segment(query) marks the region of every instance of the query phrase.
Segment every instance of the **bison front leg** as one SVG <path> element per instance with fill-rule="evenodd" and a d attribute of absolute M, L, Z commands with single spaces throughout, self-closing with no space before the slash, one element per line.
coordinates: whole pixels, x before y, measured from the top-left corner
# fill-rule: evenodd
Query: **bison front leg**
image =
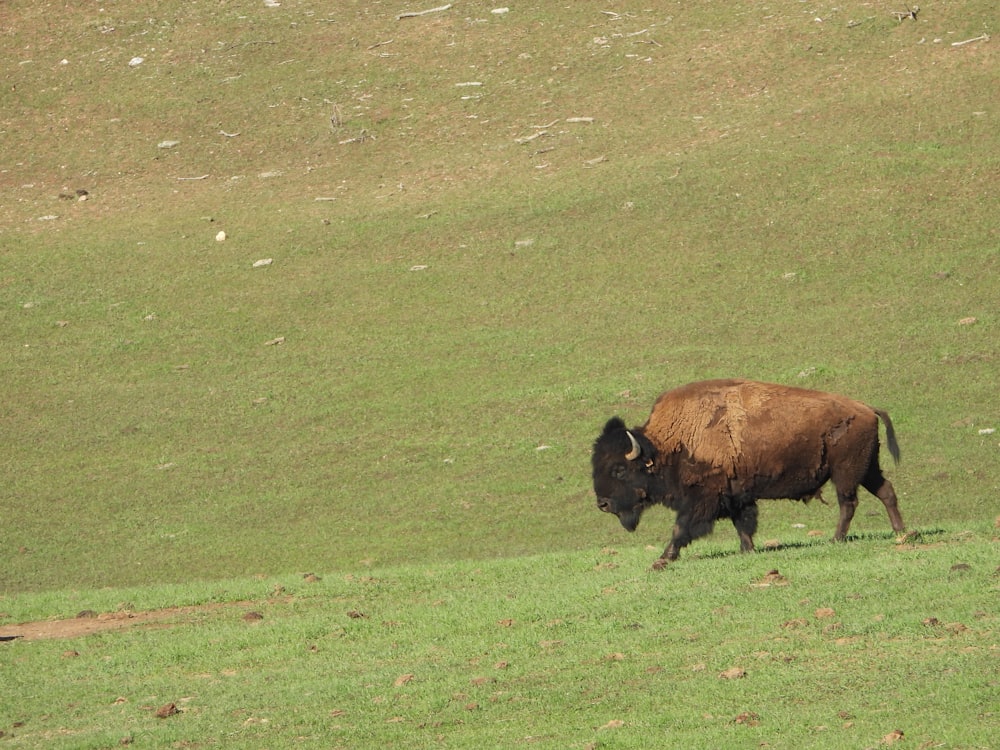
<path fill-rule="evenodd" d="M 745 506 L 733 514 L 732 521 L 740 539 L 740 544 L 741 552 L 753 552 L 755 548 L 752 536 L 756 533 L 758 520 L 758 508 L 755 502 Z"/>
<path fill-rule="evenodd" d="M 687 516 L 678 516 L 673 529 L 672 538 L 660 558 L 656 560 L 652 566 L 654 570 L 662 570 L 668 563 L 677 560 L 680 550 L 694 540 L 711 532 L 714 524 L 712 521 L 704 522 L 694 522 Z"/>

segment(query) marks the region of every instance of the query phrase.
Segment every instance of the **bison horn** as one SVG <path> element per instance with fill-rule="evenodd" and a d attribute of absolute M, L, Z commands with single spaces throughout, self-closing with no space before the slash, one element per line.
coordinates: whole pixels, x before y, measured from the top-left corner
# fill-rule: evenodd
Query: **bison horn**
<path fill-rule="evenodd" d="M 625 458 L 630 461 L 637 459 L 641 454 L 641 449 L 638 442 L 631 432 L 626 430 L 626 433 L 629 438 L 632 447 L 630 451 L 626 454 Z"/>

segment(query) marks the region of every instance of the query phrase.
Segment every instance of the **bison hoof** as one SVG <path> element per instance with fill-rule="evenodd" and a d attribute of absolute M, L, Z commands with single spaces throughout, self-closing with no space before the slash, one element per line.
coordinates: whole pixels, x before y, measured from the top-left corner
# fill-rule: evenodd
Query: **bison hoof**
<path fill-rule="evenodd" d="M 669 563 L 668 559 L 663 558 L 659 558 L 652 564 L 651 569 L 655 571 L 660 571 L 665 569 Z"/>

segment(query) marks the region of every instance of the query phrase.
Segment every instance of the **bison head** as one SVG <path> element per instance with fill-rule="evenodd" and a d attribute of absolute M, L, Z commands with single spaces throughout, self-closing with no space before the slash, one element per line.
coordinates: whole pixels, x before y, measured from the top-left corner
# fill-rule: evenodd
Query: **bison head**
<path fill-rule="evenodd" d="M 614 417 L 605 426 L 603 432 L 594 445 L 592 457 L 594 488 L 599 509 L 616 515 L 626 530 L 633 531 L 637 528 L 642 512 L 648 507 L 662 500 L 658 497 L 661 493 L 657 488 L 659 483 L 653 468 L 657 450 L 640 432 L 628 430 L 620 418 Z"/>

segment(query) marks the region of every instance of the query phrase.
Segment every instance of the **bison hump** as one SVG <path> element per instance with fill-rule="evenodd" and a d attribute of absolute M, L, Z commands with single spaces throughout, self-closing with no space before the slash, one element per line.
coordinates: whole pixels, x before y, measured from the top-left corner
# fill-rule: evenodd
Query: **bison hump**
<path fill-rule="evenodd" d="M 705 469 L 721 472 L 730 477 L 745 476 L 746 471 L 772 473 L 776 467 L 769 464 L 783 459 L 797 464 L 808 455 L 814 461 L 821 449 L 820 440 L 825 433 L 835 443 L 850 434 L 852 422 L 863 413 L 867 424 L 875 419 L 871 408 L 844 397 L 780 385 L 741 380 L 716 380 L 690 384 L 664 393 L 657 401 L 643 432 L 665 453 L 687 452 L 691 460 Z"/>
<path fill-rule="evenodd" d="M 728 476 L 735 476 L 738 469 L 738 460 L 743 453 L 754 406 L 753 392 L 747 393 L 743 387 L 745 381 L 710 381 L 698 389 L 686 387 L 667 392 L 657 402 L 644 430 L 645 434 L 666 451 L 675 453 L 683 448 L 693 462 L 720 470 Z"/>

